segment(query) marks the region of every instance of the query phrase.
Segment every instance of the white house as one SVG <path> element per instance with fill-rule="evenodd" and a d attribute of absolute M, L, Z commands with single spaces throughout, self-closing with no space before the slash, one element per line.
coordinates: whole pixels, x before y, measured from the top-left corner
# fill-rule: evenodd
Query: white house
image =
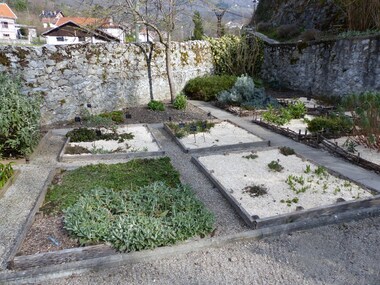
<path fill-rule="evenodd" d="M 65 45 L 69 44 L 90 43 L 110 42 L 111 41 L 120 42 L 119 39 L 101 30 L 97 29 L 87 28 L 79 25 L 71 21 L 65 23 L 42 34 L 46 39 L 46 43 L 52 45 Z"/>
<path fill-rule="evenodd" d="M 112 20 L 108 19 L 89 18 L 73 17 L 61 17 L 56 23 L 56 27 L 41 34 L 46 37 L 47 44 L 56 45 L 71 44 L 75 44 L 87 42 L 93 43 L 113 41 L 124 43 L 125 37 L 125 31 L 119 26 L 113 24 Z"/>
<path fill-rule="evenodd" d="M 0 41 L 4 40 L 7 41 L 12 41 L 17 39 L 17 30 L 15 25 L 15 21 L 17 17 L 9 7 L 6 3 L 0 3 Z"/>

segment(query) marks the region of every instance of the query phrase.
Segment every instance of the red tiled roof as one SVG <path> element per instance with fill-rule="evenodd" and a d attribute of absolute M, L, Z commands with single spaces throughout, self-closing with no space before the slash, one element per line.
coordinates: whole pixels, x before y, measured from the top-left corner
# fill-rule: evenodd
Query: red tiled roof
<path fill-rule="evenodd" d="M 61 25 L 70 21 L 78 25 L 83 26 L 102 26 L 109 23 L 108 22 L 106 19 L 93 18 L 73 17 L 61 17 L 56 23 L 57 26 L 61 26 Z"/>
<path fill-rule="evenodd" d="M 6 3 L 0 3 L 0 17 L 6 18 L 17 19 L 17 17 L 9 7 Z"/>

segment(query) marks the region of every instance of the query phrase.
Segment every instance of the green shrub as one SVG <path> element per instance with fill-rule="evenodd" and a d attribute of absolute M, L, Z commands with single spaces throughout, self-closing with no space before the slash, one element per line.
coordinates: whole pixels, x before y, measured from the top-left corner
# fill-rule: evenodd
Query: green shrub
<path fill-rule="evenodd" d="M 162 101 L 151 100 L 148 104 L 148 108 L 151 110 L 156 111 L 163 111 L 165 110 L 165 106 Z"/>
<path fill-rule="evenodd" d="M 264 89 L 255 88 L 255 84 L 252 78 L 245 75 L 241 75 L 236 81 L 234 85 L 230 90 L 219 93 L 217 97 L 218 101 L 225 103 L 236 103 L 246 108 L 261 108 L 265 107 L 270 104 L 275 104 L 278 102 L 272 98 L 265 95 Z"/>
<path fill-rule="evenodd" d="M 262 116 L 263 120 L 272 123 L 276 125 L 281 126 L 289 122 L 292 118 L 292 116 L 289 110 L 285 108 L 281 108 L 277 109 L 269 105 L 268 110 L 263 113 Z"/>
<path fill-rule="evenodd" d="M 99 130 L 83 128 L 77 128 L 79 129 L 74 129 L 70 131 L 66 134 L 66 137 L 70 137 L 70 142 L 91 142 L 99 140 L 116 140 L 119 142 L 124 142 L 124 140 L 129 140 L 134 138 L 134 135 L 131 133 L 125 133 L 119 134 L 115 131 L 111 132 L 106 132 Z"/>
<path fill-rule="evenodd" d="M 65 228 L 71 233 L 79 238 L 82 244 L 95 243 L 101 241 L 110 243 L 120 251 L 135 251 L 173 244 L 178 241 L 185 240 L 196 235 L 207 235 L 213 228 L 214 217 L 196 198 L 189 188 L 180 185 L 172 188 L 161 182 L 156 183 L 134 190 L 127 189 L 120 191 L 115 191 L 111 189 L 99 188 L 94 189 L 82 196 L 75 204 L 64 211 L 65 219 Z"/>
<path fill-rule="evenodd" d="M 181 93 L 177 95 L 173 103 L 174 108 L 179 109 L 177 110 L 182 110 L 186 109 L 187 103 L 187 99 L 186 95 L 184 95 L 181 91 Z"/>
<path fill-rule="evenodd" d="M 115 123 L 110 116 L 93 115 L 91 114 L 90 113 L 88 109 L 83 109 L 80 114 L 82 121 L 83 125 L 87 127 L 104 127 L 106 128 L 111 127 L 115 125 Z"/>
<path fill-rule="evenodd" d="M 295 103 L 290 104 L 287 108 L 291 115 L 293 119 L 296 119 L 303 118 L 306 113 L 306 108 L 303 102 L 297 100 Z"/>
<path fill-rule="evenodd" d="M 184 87 L 183 92 L 190 98 L 194 100 L 211 101 L 216 100 L 216 96 L 222 91 L 231 89 L 235 83 L 237 78 L 236 76 L 226 75 L 213 75 L 211 76 L 197 77 L 188 81 Z"/>
<path fill-rule="evenodd" d="M 289 147 L 283 146 L 285 147 L 280 147 L 280 149 L 279 149 L 281 154 L 286 155 L 284 156 L 294 155 L 295 153 L 294 149 Z"/>
<path fill-rule="evenodd" d="M 340 116 L 327 116 L 323 117 L 317 117 L 311 120 L 307 121 L 308 129 L 309 131 L 314 133 L 319 132 L 325 132 L 332 135 L 346 133 L 350 132 L 352 128 L 352 122 L 349 118 Z"/>
<path fill-rule="evenodd" d="M 280 172 L 285 168 L 277 161 L 271 161 L 268 165 L 269 169 L 276 172 Z"/>
<path fill-rule="evenodd" d="M 12 176 L 14 172 L 11 161 L 10 163 L 4 164 L 0 163 L 0 189 L 3 187 Z"/>
<path fill-rule="evenodd" d="M 103 118 L 110 118 L 113 122 L 118 123 L 124 123 L 124 113 L 121 111 L 111 111 L 113 112 L 108 112 L 97 115 Z"/>
<path fill-rule="evenodd" d="M 1 72 L 0 77 L 0 156 L 19 155 L 29 155 L 38 144 L 40 136 L 39 126 L 40 118 L 40 98 L 35 95 L 29 96 L 22 94 L 20 90 L 21 86 L 19 79 L 9 77 L 5 74 Z"/>

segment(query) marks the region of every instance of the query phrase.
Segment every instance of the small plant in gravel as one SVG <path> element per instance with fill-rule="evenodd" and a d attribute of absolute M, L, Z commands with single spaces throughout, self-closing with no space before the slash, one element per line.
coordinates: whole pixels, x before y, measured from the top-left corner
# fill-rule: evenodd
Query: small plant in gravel
<path fill-rule="evenodd" d="M 79 129 L 74 129 L 70 131 L 65 136 L 70 138 L 70 142 L 91 142 L 99 140 L 116 140 L 120 143 L 125 141 L 126 140 L 130 140 L 134 138 L 134 135 L 131 133 L 126 133 L 118 134 L 115 129 L 111 132 L 105 132 L 98 129 L 78 128 Z"/>
<path fill-rule="evenodd" d="M 252 197 L 256 197 L 261 196 L 267 194 L 267 188 L 263 185 L 251 185 L 253 186 L 248 186 L 243 189 L 242 191 L 243 193 L 247 193 Z"/>
<path fill-rule="evenodd" d="M 349 138 L 343 143 L 343 146 L 348 152 L 353 153 L 353 154 L 357 152 L 356 147 L 359 145 L 356 142 Z"/>
<path fill-rule="evenodd" d="M 65 228 L 71 233 L 79 238 L 81 244 L 108 242 L 116 249 L 123 252 L 135 251 L 173 244 L 179 241 L 185 240 L 196 235 L 204 236 L 212 231 L 214 220 L 213 216 L 195 197 L 192 191 L 187 187 L 179 185 L 174 188 L 168 186 L 162 182 L 157 182 L 134 190 L 126 189 L 120 191 L 104 188 L 96 188 L 83 195 L 76 203 L 64 211 L 65 217 Z"/>
<path fill-rule="evenodd" d="M 154 100 L 151 100 L 148 104 L 148 109 L 155 111 L 165 111 L 165 106 L 163 102 Z"/>
<path fill-rule="evenodd" d="M 12 162 L 6 164 L 0 163 L 0 188 L 2 188 L 12 176 L 14 172 L 14 170 L 12 166 Z"/>
<path fill-rule="evenodd" d="M 320 177 L 327 176 L 327 170 L 322 166 L 318 166 L 314 171 L 315 174 Z"/>
<path fill-rule="evenodd" d="M 286 155 L 284 156 L 294 155 L 295 153 L 294 149 L 284 146 L 286 147 L 282 147 L 279 149 L 281 154 Z"/>
<path fill-rule="evenodd" d="M 286 203 L 288 207 L 291 207 L 292 203 L 298 203 L 299 201 L 299 199 L 300 198 L 296 197 L 292 199 L 283 200 L 285 199 L 280 200 L 281 203 Z"/>
<path fill-rule="evenodd" d="M 297 101 L 289 105 L 287 108 L 291 115 L 293 119 L 296 119 L 303 118 L 306 113 L 306 108 L 304 103 L 300 101 L 297 100 Z"/>
<path fill-rule="evenodd" d="M 269 169 L 275 172 L 280 172 L 285 168 L 278 162 L 280 161 L 271 161 L 268 165 Z"/>
<path fill-rule="evenodd" d="M 182 138 L 190 134 L 195 134 L 205 132 L 209 132 L 211 128 L 215 126 L 215 123 L 208 121 L 204 121 L 198 120 L 200 121 L 196 121 L 184 123 L 177 123 L 179 124 L 173 123 L 168 123 L 167 126 L 173 131 L 175 136 L 178 138 Z"/>
<path fill-rule="evenodd" d="M 182 92 L 181 93 L 177 95 L 173 103 L 173 107 L 179 110 L 183 110 L 186 109 L 187 103 L 187 99 L 186 95 Z"/>
<path fill-rule="evenodd" d="M 248 159 L 254 159 L 258 158 L 258 155 L 256 154 L 248 154 L 250 155 L 243 156 L 241 157 Z"/>
<path fill-rule="evenodd" d="M 306 165 L 306 169 L 304 171 L 305 174 L 311 173 L 311 166 L 310 165 Z"/>

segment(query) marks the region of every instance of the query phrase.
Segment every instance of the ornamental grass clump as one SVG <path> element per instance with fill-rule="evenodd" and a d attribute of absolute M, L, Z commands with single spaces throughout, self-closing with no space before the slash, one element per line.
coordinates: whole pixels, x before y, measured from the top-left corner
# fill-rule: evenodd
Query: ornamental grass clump
<path fill-rule="evenodd" d="M 180 185 L 171 188 L 162 182 L 157 182 L 134 190 L 125 189 L 120 191 L 104 188 L 96 188 L 82 196 L 75 204 L 64 211 L 65 219 L 65 227 L 70 233 L 79 238 L 80 244 L 89 244 L 101 242 L 111 243 L 113 247 L 120 251 L 125 252 L 135 251 L 173 244 L 197 235 L 203 236 L 213 231 L 214 216 L 195 197 L 193 193 L 188 187 Z"/>
<path fill-rule="evenodd" d="M 12 176 L 14 174 L 14 170 L 12 166 L 12 162 L 6 164 L 0 163 L 0 189 L 3 187 Z"/>
<path fill-rule="evenodd" d="M 40 132 L 39 128 L 40 120 L 40 98 L 36 95 L 28 96 L 21 93 L 21 84 L 19 79 L 10 77 L 3 73 L 0 76 L 0 157 L 5 156 L 25 156 L 31 154 L 33 150 L 38 144 L 40 137 Z"/>

